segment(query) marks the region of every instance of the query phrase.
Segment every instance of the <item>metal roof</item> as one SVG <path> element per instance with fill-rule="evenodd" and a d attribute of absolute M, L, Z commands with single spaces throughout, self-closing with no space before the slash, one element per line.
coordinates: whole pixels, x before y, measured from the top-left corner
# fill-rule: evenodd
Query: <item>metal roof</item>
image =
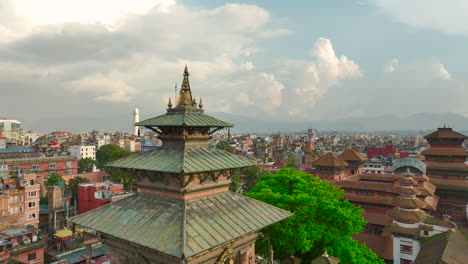
<path fill-rule="evenodd" d="M 425 174 L 426 172 L 426 164 L 419 160 L 414 158 L 402 158 L 404 159 L 400 159 L 395 162 L 392 167 L 392 171 L 394 172 L 398 169 L 404 167 L 412 167 L 417 169 L 422 172 L 421 173 Z"/>
<path fill-rule="evenodd" d="M 257 165 L 254 161 L 231 153 L 219 150 L 215 148 L 203 147 L 163 146 L 153 150 L 132 155 L 116 161 L 106 164 L 110 167 L 145 170 L 175 173 L 193 173 L 198 172 L 247 167 Z"/>
<path fill-rule="evenodd" d="M 144 193 L 138 193 L 132 196 L 98 208 L 71 218 L 72 222 L 108 235 L 134 243 L 176 257 L 190 257 L 240 237 L 256 231 L 289 217 L 292 213 L 241 195 L 236 193 L 227 192 L 219 194 L 191 200 L 183 200 L 170 198 Z"/>
<path fill-rule="evenodd" d="M 38 229 L 32 225 L 25 225 L 27 226 L 23 226 L 9 229 L 2 231 L 0 231 L 0 238 L 5 239 L 7 239 L 24 235 L 34 233 L 38 231 Z"/>
<path fill-rule="evenodd" d="M 211 116 L 207 115 L 200 111 L 194 112 L 178 112 L 168 113 L 139 122 L 134 125 L 139 126 L 161 127 L 172 126 L 176 126 L 199 127 L 233 127 L 234 125 L 230 123 L 220 120 Z"/>

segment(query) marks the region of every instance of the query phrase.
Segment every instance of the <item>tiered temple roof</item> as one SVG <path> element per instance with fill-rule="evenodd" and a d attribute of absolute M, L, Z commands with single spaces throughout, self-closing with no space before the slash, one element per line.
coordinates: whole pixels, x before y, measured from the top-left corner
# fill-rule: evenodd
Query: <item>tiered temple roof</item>
<path fill-rule="evenodd" d="M 224 247 L 232 247 L 234 242 L 248 239 L 246 243 L 253 243 L 260 229 L 289 217 L 292 213 L 230 191 L 231 178 L 238 169 L 255 165 L 254 161 L 207 146 L 213 132 L 234 125 L 204 114 L 202 99 L 198 105 L 192 95 L 186 66 L 182 85 L 175 108 L 169 100 L 166 114 L 142 121 L 136 124 L 154 131 L 163 142 L 162 146 L 151 151 L 135 154 L 108 164 L 110 169 L 129 174 L 136 180 L 140 191 L 132 196 L 104 206 L 72 218 L 72 222 L 99 232 L 122 254 L 136 259 L 134 263 L 138 263 L 138 258 L 145 259 L 149 256 L 157 256 L 151 260 L 159 263 L 207 263 L 206 258 L 211 254 L 218 258 L 217 252 Z"/>

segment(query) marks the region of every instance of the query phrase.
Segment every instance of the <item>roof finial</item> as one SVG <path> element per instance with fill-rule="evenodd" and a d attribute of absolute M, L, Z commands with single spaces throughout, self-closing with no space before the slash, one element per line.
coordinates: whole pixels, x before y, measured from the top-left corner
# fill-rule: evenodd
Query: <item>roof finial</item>
<path fill-rule="evenodd" d="M 191 105 L 193 104 L 193 100 L 190 87 L 189 80 L 189 75 L 190 75 L 188 71 L 187 65 L 186 65 L 184 70 L 183 79 L 179 96 L 177 103 L 177 105 Z"/>
<path fill-rule="evenodd" d="M 194 96 L 192 103 L 195 107 L 197 104 L 195 97 Z"/>
<path fill-rule="evenodd" d="M 198 105 L 200 109 L 202 109 L 204 105 L 203 106 L 202 98 L 200 98 L 199 105 Z"/>
<path fill-rule="evenodd" d="M 168 108 L 171 109 L 173 105 L 172 104 L 171 99 L 169 96 L 168 104 Z"/>
<path fill-rule="evenodd" d="M 328 258 L 329 256 L 326 249 L 325 247 L 324 252 L 322 255 L 324 257 Z"/>

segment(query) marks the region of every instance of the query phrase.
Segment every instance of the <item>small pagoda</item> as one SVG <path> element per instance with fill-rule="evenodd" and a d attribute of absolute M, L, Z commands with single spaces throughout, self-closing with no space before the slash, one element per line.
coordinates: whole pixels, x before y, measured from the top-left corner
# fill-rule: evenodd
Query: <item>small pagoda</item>
<path fill-rule="evenodd" d="M 230 191 L 231 178 L 239 169 L 255 165 L 254 161 L 207 146 L 214 132 L 233 125 L 205 114 L 201 98 L 198 103 L 192 95 L 189 79 L 187 66 L 184 71 L 182 84 L 175 107 L 169 98 L 167 113 L 135 124 L 155 132 L 164 145 L 152 151 L 139 153 L 107 164 L 111 169 L 130 174 L 136 181 L 140 190 L 131 197 L 109 204 L 72 218 L 74 224 L 89 228 L 101 234 L 104 242 L 112 248 L 121 263 L 226 263 L 241 264 L 254 263 L 255 259 L 254 243 L 259 236 L 260 229 L 280 221 L 290 216 L 289 212 Z"/>

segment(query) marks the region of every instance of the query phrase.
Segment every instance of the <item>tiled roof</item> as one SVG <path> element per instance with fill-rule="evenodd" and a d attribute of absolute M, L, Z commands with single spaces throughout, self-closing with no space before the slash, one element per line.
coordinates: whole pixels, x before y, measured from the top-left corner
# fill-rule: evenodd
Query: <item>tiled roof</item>
<path fill-rule="evenodd" d="M 338 264 L 340 261 L 340 259 L 332 256 L 326 255 L 327 256 L 321 255 L 319 256 L 310 262 L 312 264 Z"/>
<path fill-rule="evenodd" d="M 387 212 L 388 215 L 398 220 L 414 222 L 423 222 L 428 218 L 430 217 L 425 211 L 421 210 L 409 211 L 403 210 L 397 207 L 395 207 Z"/>
<path fill-rule="evenodd" d="M 436 169 L 451 170 L 455 170 L 468 171 L 468 165 L 464 163 L 458 163 L 440 162 L 434 162 L 430 161 L 432 162 L 427 162 L 427 167 L 430 169 Z"/>
<path fill-rule="evenodd" d="M 457 229 L 456 231 L 450 231 L 442 233 L 424 240 L 422 242 L 421 248 L 415 260 L 414 264 L 428 264 L 451 263 L 468 263 L 468 242 L 466 238 L 460 233 Z"/>
<path fill-rule="evenodd" d="M 344 167 L 348 166 L 348 163 L 344 161 L 337 157 L 334 153 L 330 152 L 328 152 L 328 153 L 320 157 L 315 161 L 313 163 L 314 166 L 318 166 L 335 167 Z"/>
<path fill-rule="evenodd" d="M 371 249 L 375 254 L 381 258 L 388 260 L 393 260 L 393 241 L 392 237 L 387 237 L 379 236 L 374 234 L 362 233 L 357 234 L 353 234 L 352 237 L 356 240 L 361 243 L 365 243 L 367 248 Z"/>
<path fill-rule="evenodd" d="M 387 225 L 393 222 L 392 221 L 392 220 L 387 214 L 383 213 L 378 213 L 368 212 L 364 210 L 362 216 L 368 223 L 372 224 L 383 225 Z"/>
<path fill-rule="evenodd" d="M 385 231 L 393 233 L 404 234 L 404 235 L 417 236 L 419 233 L 420 229 L 418 228 L 409 228 L 400 226 L 397 224 L 394 223 L 390 225 L 385 227 L 384 230 Z"/>
<path fill-rule="evenodd" d="M 353 149 L 349 149 L 345 151 L 338 156 L 341 159 L 345 161 L 357 161 L 359 162 L 367 160 L 367 157 L 364 156 L 355 150 Z"/>
<path fill-rule="evenodd" d="M 420 200 L 419 198 L 410 199 L 400 196 L 398 196 L 393 198 L 393 204 L 397 206 L 408 208 L 426 208 L 427 206 L 425 202 Z"/>
<path fill-rule="evenodd" d="M 110 167 L 133 169 L 156 171 L 174 173 L 192 173 L 206 171 L 212 171 L 226 169 L 247 167 L 257 165 L 254 161 L 240 156 L 213 148 L 203 147 L 193 147 L 173 146 L 166 147 L 163 145 L 162 147 L 146 152 L 139 153 L 107 164 Z"/>
<path fill-rule="evenodd" d="M 233 127 L 234 125 L 230 123 L 226 122 L 205 114 L 201 112 L 177 112 L 173 113 L 168 113 L 139 122 L 134 125 L 141 126 L 160 127 L 175 126 L 198 127 Z"/>
<path fill-rule="evenodd" d="M 72 218 L 73 223 L 80 225 L 117 238 L 123 239 L 142 246 L 179 258 L 183 256 L 190 257 L 228 242 L 239 237 L 255 232 L 269 225 L 273 224 L 291 216 L 290 212 L 275 207 L 241 195 L 236 193 L 226 192 L 221 194 L 190 200 L 172 199 L 144 193 L 138 193 L 132 196 L 98 208 Z"/>
<path fill-rule="evenodd" d="M 445 156 L 449 156 L 447 155 L 456 156 L 468 156 L 468 153 L 465 151 L 459 148 L 429 148 L 420 153 L 422 154 L 420 155 L 426 155 Z"/>
<path fill-rule="evenodd" d="M 391 197 L 378 196 L 360 195 L 356 194 L 344 193 L 344 198 L 350 201 L 359 202 L 371 203 L 389 205 L 393 205 L 393 198 Z"/>
<path fill-rule="evenodd" d="M 467 139 L 467 136 L 464 135 L 460 133 L 454 131 L 450 128 L 439 128 L 438 130 L 431 133 L 423 137 L 427 139 L 430 138 L 452 138 Z"/>

